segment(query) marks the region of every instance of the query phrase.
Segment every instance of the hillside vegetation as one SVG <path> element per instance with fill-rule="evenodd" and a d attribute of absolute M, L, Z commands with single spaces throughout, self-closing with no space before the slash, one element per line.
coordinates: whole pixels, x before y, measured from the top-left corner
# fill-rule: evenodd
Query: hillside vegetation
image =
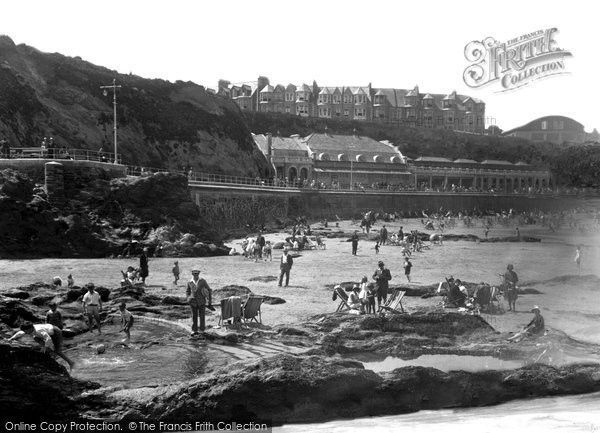
<path fill-rule="evenodd" d="M 28 147 L 39 146 L 44 136 L 53 136 L 56 143 L 73 148 L 113 151 L 113 119 L 112 90 L 105 96 L 99 86 L 111 84 L 114 78 L 121 87 L 117 95 L 117 112 L 119 128 L 119 150 L 125 163 L 132 165 L 178 169 L 190 166 L 199 171 L 253 176 L 265 173 L 267 162 L 253 142 L 249 130 L 241 117 L 238 107 L 232 102 L 209 93 L 203 87 L 190 82 L 172 82 L 122 74 L 90 63 L 78 58 L 67 57 L 57 53 L 43 53 L 24 44 L 16 46 L 8 36 L 0 36 L 0 138 L 7 138 L 13 147 Z"/>

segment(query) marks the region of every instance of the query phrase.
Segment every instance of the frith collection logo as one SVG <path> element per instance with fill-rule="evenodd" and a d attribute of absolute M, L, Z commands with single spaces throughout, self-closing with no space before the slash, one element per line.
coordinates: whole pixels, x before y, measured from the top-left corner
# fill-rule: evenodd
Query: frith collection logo
<path fill-rule="evenodd" d="M 502 43 L 489 36 L 481 41 L 473 41 L 465 46 L 465 57 L 471 63 L 465 70 L 463 76 L 464 81 L 469 87 L 476 88 L 497 83 L 502 87 L 498 92 L 503 92 L 517 89 L 539 79 L 568 73 L 565 68 L 565 58 L 573 55 L 568 51 L 557 47 L 554 38 L 559 29 L 552 28 L 523 35 Z"/>

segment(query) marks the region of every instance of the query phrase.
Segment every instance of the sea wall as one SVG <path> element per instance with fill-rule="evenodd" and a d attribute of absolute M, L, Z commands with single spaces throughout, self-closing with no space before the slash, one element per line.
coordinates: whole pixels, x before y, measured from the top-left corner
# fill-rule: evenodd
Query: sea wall
<path fill-rule="evenodd" d="M 371 210 L 387 212 L 401 211 L 406 213 L 421 215 L 422 210 L 430 211 L 449 210 L 456 211 L 491 210 L 495 211 L 513 209 L 518 212 L 535 210 L 552 211 L 568 209 L 584 205 L 587 200 L 571 196 L 526 196 L 507 194 L 457 194 L 424 192 L 404 193 L 309 190 L 263 189 L 258 187 L 235 188 L 213 185 L 190 185 L 190 193 L 194 202 L 200 207 L 202 215 L 220 229 L 244 227 L 303 215 L 310 218 L 334 218 L 336 214 L 341 218 L 356 218 L 363 212 Z"/>
<path fill-rule="evenodd" d="M 77 183 L 81 180 L 85 181 L 89 181 L 93 179 L 100 179 L 109 180 L 115 178 L 126 177 L 126 166 L 122 165 L 96 161 L 76 160 L 34 159 L 0 159 L 0 170 L 9 168 L 25 174 L 32 180 L 37 183 L 44 183 L 44 166 L 48 162 L 57 162 L 62 164 L 65 178 L 65 184 Z"/>

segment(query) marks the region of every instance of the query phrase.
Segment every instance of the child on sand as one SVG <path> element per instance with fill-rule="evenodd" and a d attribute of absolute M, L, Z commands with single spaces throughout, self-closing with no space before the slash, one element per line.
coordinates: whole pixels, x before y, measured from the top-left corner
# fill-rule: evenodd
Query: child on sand
<path fill-rule="evenodd" d="M 375 303 L 376 293 L 374 284 L 370 283 L 372 284 L 368 284 L 367 293 L 367 313 L 370 313 L 375 314 L 376 310 L 375 309 Z"/>
<path fill-rule="evenodd" d="M 129 343 L 130 339 L 130 330 L 133 325 L 134 320 L 133 316 L 126 308 L 126 303 L 122 302 L 119 306 L 119 308 L 121 315 L 121 321 L 123 327 L 121 331 L 125 333 L 126 337 L 122 342 Z"/>
<path fill-rule="evenodd" d="M 268 258 L 271 262 L 272 260 L 272 250 L 271 243 L 270 241 L 266 241 L 265 245 L 263 247 L 263 256 L 266 262 Z"/>
<path fill-rule="evenodd" d="M 73 274 L 69 274 L 67 278 L 68 288 L 72 288 L 73 287 L 75 283 L 73 278 L 72 275 Z"/>
<path fill-rule="evenodd" d="M 377 241 L 374 248 L 375 248 L 376 255 L 377 254 L 379 254 L 380 246 L 379 241 Z"/>
<path fill-rule="evenodd" d="M 410 276 L 412 265 L 412 264 L 407 256 L 403 265 L 406 277 L 408 282 L 410 282 Z"/>
<path fill-rule="evenodd" d="M 180 270 L 178 265 L 178 261 L 175 261 L 173 266 L 172 271 L 174 278 L 174 285 L 177 285 L 179 278 L 180 274 Z"/>

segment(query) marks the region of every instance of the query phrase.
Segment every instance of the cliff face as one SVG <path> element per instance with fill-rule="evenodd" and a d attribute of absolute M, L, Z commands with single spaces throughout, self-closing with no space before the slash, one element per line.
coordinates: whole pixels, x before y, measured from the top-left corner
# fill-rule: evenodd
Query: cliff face
<path fill-rule="evenodd" d="M 219 247 L 220 237 L 201 216 L 199 209 L 191 200 L 187 188 L 187 178 L 182 175 L 161 173 L 139 178 L 108 179 L 76 176 L 72 186 L 66 192 L 69 198 L 63 207 L 50 204 L 45 189 L 25 175 L 10 169 L 0 170 L 0 257 L 22 258 L 39 257 L 98 257 L 139 254 L 143 247 L 148 247 L 150 254 L 181 256 L 201 256 L 226 254 L 229 250 Z"/>
<path fill-rule="evenodd" d="M 74 148 L 111 151 L 113 147 L 112 130 L 113 115 L 112 92 L 105 96 L 99 86 L 111 84 L 114 78 L 121 87 L 117 92 L 117 112 L 119 128 L 119 150 L 126 164 L 132 165 L 176 169 L 192 166 L 195 170 L 249 176 L 264 175 L 268 163 L 255 145 L 237 107 L 233 102 L 206 92 L 204 88 L 191 82 L 152 80 L 133 75 L 125 75 L 84 61 L 80 58 L 70 58 L 57 53 L 44 53 L 26 45 L 16 45 L 8 36 L 0 36 L 0 138 L 6 137 L 14 148 L 39 146 L 44 136 L 52 136 L 57 144 Z"/>

